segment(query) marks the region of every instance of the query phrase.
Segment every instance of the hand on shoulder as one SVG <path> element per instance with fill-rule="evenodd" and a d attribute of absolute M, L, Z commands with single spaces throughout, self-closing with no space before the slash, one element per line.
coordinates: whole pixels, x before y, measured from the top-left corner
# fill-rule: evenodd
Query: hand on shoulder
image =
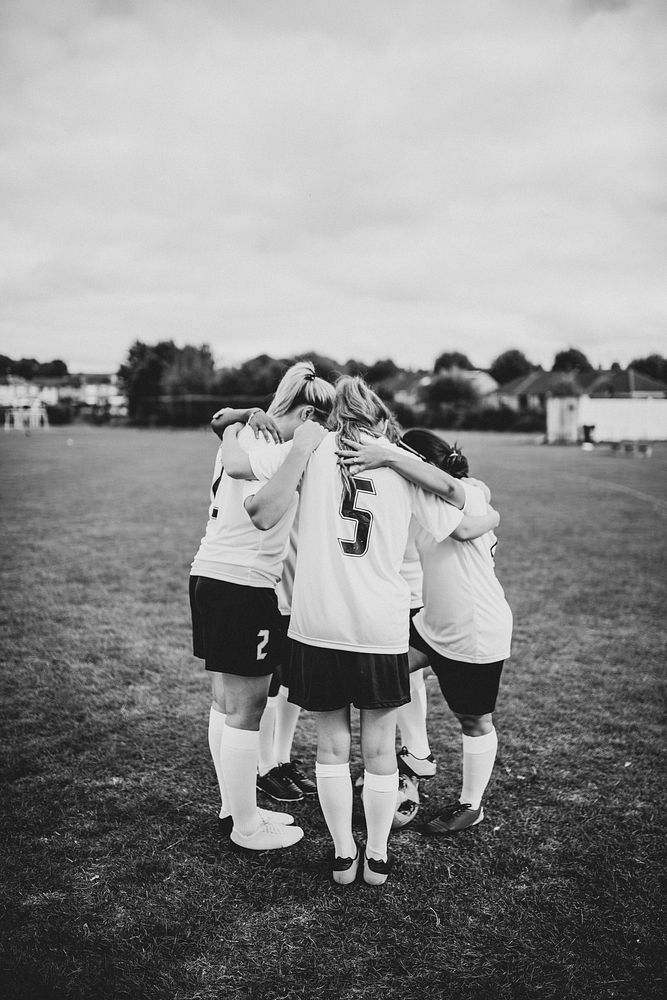
<path fill-rule="evenodd" d="M 328 432 L 322 425 L 311 420 L 306 420 L 298 427 L 294 433 L 293 440 L 293 446 L 304 450 L 311 453 L 314 452 L 324 439 Z"/>

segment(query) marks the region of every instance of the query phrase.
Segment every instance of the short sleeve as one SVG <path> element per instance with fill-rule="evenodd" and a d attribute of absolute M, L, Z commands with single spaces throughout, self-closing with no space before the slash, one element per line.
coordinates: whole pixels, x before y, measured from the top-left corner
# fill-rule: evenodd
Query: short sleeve
<path fill-rule="evenodd" d="M 254 476 L 257 480 L 268 480 L 272 478 L 284 462 L 292 447 L 292 441 L 279 444 L 267 442 L 262 436 L 248 451 L 249 462 Z"/>
<path fill-rule="evenodd" d="M 477 483 L 462 482 L 465 493 L 466 501 L 462 512 L 466 515 L 480 516 L 487 513 L 487 501 L 485 497 L 484 492 Z"/>
<path fill-rule="evenodd" d="M 442 541 L 453 533 L 460 524 L 464 516 L 463 511 L 457 508 L 436 496 L 410 484 L 411 488 L 412 510 L 415 518 L 422 527 L 438 541 Z"/>

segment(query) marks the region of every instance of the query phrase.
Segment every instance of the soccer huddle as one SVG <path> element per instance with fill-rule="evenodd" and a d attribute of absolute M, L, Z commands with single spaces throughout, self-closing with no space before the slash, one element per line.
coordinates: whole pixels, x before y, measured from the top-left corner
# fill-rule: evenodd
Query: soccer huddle
<path fill-rule="evenodd" d="M 213 692 L 208 737 L 221 795 L 220 825 L 235 845 L 254 851 L 287 848 L 304 836 L 290 814 L 257 808 L 257 788 L 283 803 L 316 793 L 333 842 L 330 873 L 337 884 L 354 883 L 360 865 L 367 884 L 383 885 L 392 867 L 387 844 L 396 813 L 400 773 L 414 779 L 432 777 L 436 767 L 428 745 L 423 667 L 431 665 L 450 709 L 461 722 L 463 750 L 462 789 L 458 800 L 420 829 L 434 835 L 459 832 L 483 820 L 482 798 L 493 769 L 498 742 L 492 720 L 503 664 L 510 651 L 512 615 L 493 570 L 494 530 L 500 522 L 484 483 L 469 478 L 466 458 L 428 431 L 409 430 L 401 439 L 391 411 L 359 377 L 342 377 L 335 386 L 317 377 L 310 362 L 298 362 L 284 374 L 267 412 L 223 409 L 212 420 L 221 442 L 216 460 L 207 528 L 192 565 L 190 584 L 194 652 L 211 672 Z M 352 831 L 353 790 L 350 772 L 351 705 L 359 709 L 366 843 L 361 851 Z M 317 727 L 315 784 L 290 756 L 300 708 L 313 712 Z M 397 723 L 403 746 L 396 754 Z"/>

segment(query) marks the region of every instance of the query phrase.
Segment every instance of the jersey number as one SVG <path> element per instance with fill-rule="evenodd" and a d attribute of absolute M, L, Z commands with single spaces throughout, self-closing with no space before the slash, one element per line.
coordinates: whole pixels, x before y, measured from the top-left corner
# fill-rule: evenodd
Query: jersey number
<path fill-rule="evenodd" d="M 265 648 L 269 640 L 269 629 L 263 629 L 258 632 L 257 658 L 258 661 L 263 660 L 266 656 Z"/>
<path fill-rule="evenodd" d="M 376 494 L 372 480 L 357 477 L 353 477 L 354 490 L 352 494 L 344 491 L 341 499 L 340 510 L 340 516 L 347 520 L 352 520 L 356 522 L 354 539 L 351 541 L 338 538 L 342 551 L 345 555 L 359 557 L 364 555 L 368 548 L 373 520 L 373 513 L 356 505 L 360 493 Z"/>

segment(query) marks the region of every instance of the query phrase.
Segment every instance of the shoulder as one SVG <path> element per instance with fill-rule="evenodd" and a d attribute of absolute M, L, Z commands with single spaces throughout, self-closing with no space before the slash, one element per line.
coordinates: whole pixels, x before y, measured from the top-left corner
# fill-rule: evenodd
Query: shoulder
<path fill-rule="evenodd" d="M 478 488 L 483 494 L 487 503 L 490 503 L 491 497 L 491 492 L 488 486 L 482 480 L 472 477 L 468 477 L 462 480 L 463 486 L 473 486 Z"/>
<path fill-rule="evenodd" d="M 462 480 L 465 496 L 464 512 L 471 514 L 484 514 L 487 510 L 487 496 L 482 488 L 484 484 L 467 480 Z"/>

